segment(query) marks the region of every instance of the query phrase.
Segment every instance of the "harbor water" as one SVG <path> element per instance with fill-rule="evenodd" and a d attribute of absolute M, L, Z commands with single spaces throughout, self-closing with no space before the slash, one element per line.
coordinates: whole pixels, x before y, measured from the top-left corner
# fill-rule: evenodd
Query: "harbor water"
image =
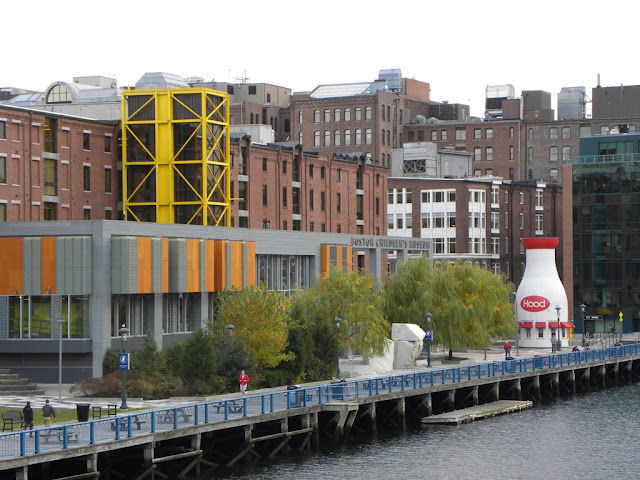
<path fill-rule="evenodd" d="M 415 426 L 406 432 L 390 431 L 379 432 L 376 438 L 361 436 L 349 440 L 346 445 L 260 461 L 193 475 L 187 478 L 212 480 L 223 479 L 261 480 L 274 479 L 412 479 L 417 478 L 462 479 L 636 479 L 640 477 L 640 418 L 640 384 L 631 384 L 574 396 L 535 405 L 532 409 L 457 426 Z"/>

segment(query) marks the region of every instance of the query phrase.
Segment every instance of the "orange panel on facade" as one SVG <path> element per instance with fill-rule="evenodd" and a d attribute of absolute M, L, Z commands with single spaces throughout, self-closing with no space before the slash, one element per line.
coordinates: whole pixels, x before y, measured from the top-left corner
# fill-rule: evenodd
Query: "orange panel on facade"
<path fill-rule="evenodd" d="M 186 239 L 186 255 L 187 263 L 186 267 L 187 283 L 187 292 L 196 292 L 200 291 L 200 241 L 197 239 Z"/>
<path fill-rule="evenodd" d="M 251 287 L 256 285 L 255 256 L 255 242 L 247 242 L 247 256 L 246 260 L 247 274 L 247 287 Z"/>
<path fill-rule="evenodd" d="M 56 293 L 56 247 L 57 237 L 42 237 L 41 240 L 41 293 L 45 295 L 48 291 L 51 295 Z"/>
<path fill-rule="evenodd" d="M 215 261 L 214 266 L 214 291 L 224 291 L 226 288 L 226 241 L 222 240 L 214 240 Z"/>
<path fill-rule="evenodd" d="M 320 271 L 323 276 L 329 272 L 330 268 L 330 251 L 331 245 L 321 245 Z"/>
<path fill-rule="evenodd" d="M 0 238 L 0 269 L 3 273 L 0 277 L 0 294 L 4 295 L 23 294 L 23 252 L 24 250 L 22 237 L 14 237 L 12 238 Z"/>
<path fill-rule="evenodd" d="M 236 241 L 231 242 L 231 280 L 232 286 L 240 289 L 243 288 L 243 269 L 242 242 Z"/>
<path fill-rule="evenodd" d="M 152 238 L 148 237 L 137 237 L 137 251 L 138 289 L 137 293 L 152 293 Z"/>
<path fill-rule="evenodd" d="M 205 282 L 205 292 L 211 292 L 215 291 L 215 283 L 214 281 L 216 272 L 215 271 L 215 245 L 213 240 L 205 240 L 205 264 L 204 268 Z"/>

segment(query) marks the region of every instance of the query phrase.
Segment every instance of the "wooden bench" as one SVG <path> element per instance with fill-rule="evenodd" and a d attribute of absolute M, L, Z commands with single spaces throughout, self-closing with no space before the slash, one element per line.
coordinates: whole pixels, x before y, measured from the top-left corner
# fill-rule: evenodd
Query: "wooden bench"
<path fill-rule="evenodd" d="M 117 416 L 117 404 L 109 404 L 105 407 L 101 406 L 92 406 L 92 418 L 94 419 L 98 418 L 102 418 L 103 409 L 106 409 L 107 417 L 113 416 Z"/>
<path fill-rule="evenodd" d="M 24 424 L 22 412 L 15 410 L 8 410 L 2 414 L 3 423 L 3 427 L 2 432 L 9 429 L 13 432 L 14 426 L 20 426 L 17 428 L 22 429 Z"/>
<path fill-rule="evenodd" d="M 111 428 L 114 432 L 116 429 L 116 422 L 120 431 L 126 431 L 128 428 L 128 417 L 119 417 L 118 419 L 111 422 Z M 147 422 L 144 420 L 140 420 L 138 416 L 134 416 L 131 420 L 132 423 L 136 424 L 137 430 L 141 429 L 142 424 Z"/>

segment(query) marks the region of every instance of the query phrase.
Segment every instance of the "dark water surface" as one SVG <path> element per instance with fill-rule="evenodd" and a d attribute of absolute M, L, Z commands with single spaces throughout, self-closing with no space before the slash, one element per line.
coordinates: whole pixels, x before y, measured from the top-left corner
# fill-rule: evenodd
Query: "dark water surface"
<path fill-rule="evenodd" d="M 397 479 L 408 480 L 428 478 L 447 479 L 640 479 L 640 384 L 632 384 L 563 399 L 536 406 L 532 409 L 457 426 L 432 426 L 414 429 L 406 433 L 379 433 L 377 438 L 359 438 L 332 450 L 323 450 L 216 470 L 188 478 L 201 480 L 226 479 L 260 480 L 283 479 Z"/>

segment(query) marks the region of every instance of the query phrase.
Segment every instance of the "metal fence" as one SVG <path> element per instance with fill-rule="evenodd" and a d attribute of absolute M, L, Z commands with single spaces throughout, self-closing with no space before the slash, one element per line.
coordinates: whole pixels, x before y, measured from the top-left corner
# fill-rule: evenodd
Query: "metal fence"
<path fill-rule="evenodd" d="M 24 456 L 129 438 L 152 433 L 244 417 L 333 402 L 341 402 L 393 392 L 417 389 L 440 384 L 448 384 L 512 374 L 632 356 L 640 354 L 640 343 L 597 349 L 491 362 L 410 373 L 326 384 L 312 387 L 291 386 L 286 390 L 257 395 L 194 404 L 177 407 L 130 414 L 45 428 L 0 434 L 0 457 Z"/>

